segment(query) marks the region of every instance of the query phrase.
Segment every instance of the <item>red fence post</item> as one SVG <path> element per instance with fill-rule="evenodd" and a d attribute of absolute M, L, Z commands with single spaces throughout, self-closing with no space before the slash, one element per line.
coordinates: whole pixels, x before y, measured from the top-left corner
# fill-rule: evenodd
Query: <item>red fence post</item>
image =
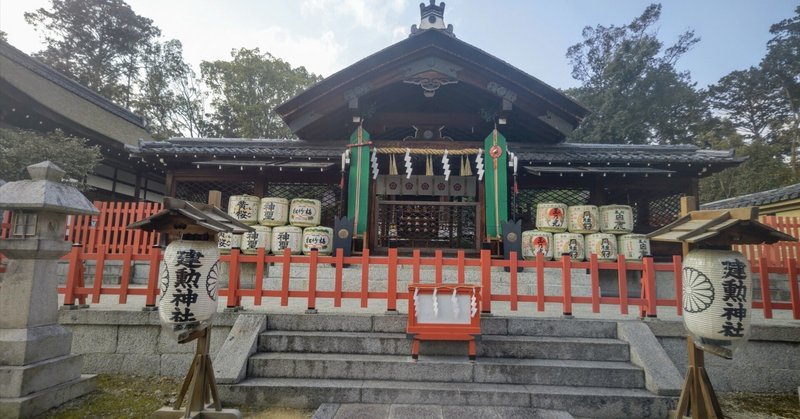
<path fill-rule="evenodd" d="M 283 252 L 282 263 L 282 268 L 281 291 L 280 289 L 281 297 L 281 306 L 287 306 L 288 304 L 289 293 L 290 277 L 291 253 L 290 248 L 285 248 Z"/>
<path fill-rule="evenodd" d="M 800 320 L 800 291 L 798 283 L 797 272 L 796 259 L 792 258 L 787 260 L 788 270 L 788 278 L 792 307 L 793 319 Z"/>
<path fill-rule="evenodd" d="M 241 307 L 241 296 L 239 295 L 240 275 L 240 263 L 239 261 L 240 249 L 236 248 L 232 248 L 230 252 L 229 277 L 228 286 L 228 295 L 226 309 L 236 309 Z"/>
<path fill-rule="evenodd" d="M 265 266 L 265 260 L 264 260 L 266 252 L 262 246 L 257 249 L 257 259 L 255 272 L 254 289 L 254 305 L 259 307 L 262 303 L 263 283 L 264 270 Z"/>
<path fill-rule="evenodd" d="M 599 313 L 600 309 L 600 297 L 599 274 L 598 259 L 596 253 L 590 253 L 590 276 L 591 288 L 592 310 L 593 313 Z"/>
<path fill-rule="evenodd" d="M 655 276 L 655 269 L 652 255 L 643 257 L 644 271 L 644 280 L 646 283 L 645 292 L 646 290 L 647 316 L 653 318 L 657 317 L 657 294 Z"/>
<path fill-rule="evenodd" d="M 156 297 L 159 292 L 159 277 L 161 258 L 161 248 L 158 244 L 151 247 L 149 262 L 149 266 L 147 286 L 146 299 L 144 310 L 155 310 Z"/>
<path fill-rule="evenodd" d="M 442 270 L 442 261 L 443 255 L 441 250 L 437 249 L 435 252 L 434 260 L 435 264 L 434 269 L 435 267 L 435 282 L 437 285 L 441 284 L 443 279 L 442 276 L 443 275 Z"/>
<path fill-rule="evenodd" d="M 545 309 L 545 294 L 544 271 L 544 255 L 541 253 L 536 253 L 536 262 L 537 284 L 536 282 L 537 290 L 537 310 L 542 313 Z"/>
<path fill-rule="evenodd" d="M 93 284 L 92 304 L 96 304 L 100 303 L 100 298 L 102 290 L 102 286 L 104 273 L 106 253 L 107 249 L 106 245 L 98 245 L 95 249 L 97 255 L 95 267 L 95 272 Z"/>
<path fill-rule="evenodd" d="M 458 284 L 464 284 L 465 280 L 465 254 L 463 250 L 459 250 L 457 253 L 457 280 Z"/>
<path fill-rule="evenodd" d="M 397 313 L 396 303 L 397 297 L 397 259 L 398 253 L 396 248 L 389 248 L 388 253 L 387 270 L 388 274 L 387 293 L 387 313 Z"/>
<path fill-rule="evenodd" d="M 132 268 L 131 269 L 132 259 L 133 247 L 129 245 L 125 245 L 123 248 L 123 262 L 120 283 L 120 291 L 119 304 L 126 304 L 129 291 L 130 279 Z"/>
<path fill-rule="evenodd" d="M 491 257 L 490 250 L 486 249 L 482 249 L 480 253 L 481 273 L 481 285 L 482 289 L 481 298 L 482 298 L 481 305 L 481 312 L 487 314 L 491 313 Z"/>
<path fill-rule="evenodd" d="M 515 312 L 518 308 L 518 264 L 517 255 L 516 251 L 509 252 L 510 264 L 509 268 L 510 270 L 510 309 Z"/>
<path fill-rule="evenodd" d="M 362 251 L 362 258 L 361 265 L 362 269 L 361 300 L 361 308 L 368 308 L 369 276 L 369 249 L 365 247 Z"/>
<path fill-rule="evenodd" d="M 564 316 L 572 316 L 571 295 L 571 260 L 569 254 L 564 254 L 561 259 L 562 265 L 562 287 L 563 307 L 562 311 Z"/>
<path fill-rule="evenodd" d="M 765 319 L 772 319 L 772 308 L 770 286 L 769 282 L 768 263 L 766 257 L 761 257 L 759 265 L 760 281 L 764 315 Z"/>
<path fill-rule="evenodd" d="M 627 275 L 627 266 L 625 257 L 623 254 L 619 254 L 617 262 L 618 278 L 619 297 L 620 313 L 624 315 L 628 315 L 628 298 Z"/>
<path fill-rule="evenodd" d="M 79 243 L 74 243 L 69 254 L 69 266 L 66 280 L 65 293 L 63 305 L 68 306 L 74 305 L 76 297 L 76 291 L 78 286 L 82 286 L 83 282 L 82 277 L 83 273 L 82 264 L 83 262 L 81 257 L 82 249 L 82 245 Z"/>
<path fill-rule="evenodd" d="M 311 314 L 318 312 L 315 307 L 316 299 L 317 275 L 317 269 L 318 249 L 313 248 L 309 257 L 309 266 L 308 295 L 307 308 L 306 313 Z"/>
<path fill-rule="evenodd" d="M 334 307 L 341 307 L 343 282 L 343 264 L 344 266 L 343 257 L 344 248 L 337 248 L 336 251 L 335 276 L 334 293 Z"/>
<path fill-rule="evenodd" d="M 674 281 L 676 300 L 676 309 L 677 315 L 682 316 L 682 305 L 683 301 L 682 288 L 682 257 L 679 255 L 673 255 L 673 261 Z"/>

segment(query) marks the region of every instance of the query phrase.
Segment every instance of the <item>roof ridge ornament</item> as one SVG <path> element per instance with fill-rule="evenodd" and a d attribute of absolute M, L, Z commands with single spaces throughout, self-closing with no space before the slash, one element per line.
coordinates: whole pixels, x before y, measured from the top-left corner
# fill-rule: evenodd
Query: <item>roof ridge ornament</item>
<path fill-rule="evenodd" d="M 455 38 L 453 31 L 453 24 L 445 25 L 443 17 L 446 3 L 442 2 L 437 6 L 434 0 L 430 0 L 430 4 L 426 6 L 425 3 L 420 3 L 420 10 L 421 18 L 419 27 L 416 25 L 412 25 L 409 37 L 419 34 L 429 29 L 437 29 Z"/>

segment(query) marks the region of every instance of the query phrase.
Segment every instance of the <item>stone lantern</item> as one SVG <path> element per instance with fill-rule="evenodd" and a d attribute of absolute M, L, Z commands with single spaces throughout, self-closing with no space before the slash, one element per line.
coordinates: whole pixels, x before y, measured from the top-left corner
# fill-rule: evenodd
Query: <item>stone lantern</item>
<path fill-rule="evenodd" d="M 64 240 L 66 216 L 72 214 L 98 214 L 97 209 L 74 187 L 59 183 L 65 172 L 53 163 L 47 161 L 27 167 L 31 179 L 6 183 L 0 187 L 0 208 L 11 211 L 10 237 L 0 241 L 0 250 L 9 260 L 0 289 L 0 378 L 0 417 L 30 417 L 94 390 L 94 376 L 81 376 L 82 355 L 71 355 L 72 332 L 58 324 L 58 304 L 56 268 L 58 259 L 70 251 L 71 243 Z"/>

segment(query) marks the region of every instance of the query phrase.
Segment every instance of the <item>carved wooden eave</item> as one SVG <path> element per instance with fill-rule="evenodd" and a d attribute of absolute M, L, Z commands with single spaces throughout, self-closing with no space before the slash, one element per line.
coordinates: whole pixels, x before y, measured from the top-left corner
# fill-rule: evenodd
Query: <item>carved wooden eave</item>
<path fill-rule="evenodd" d="M 354 117 L 359 117 L 374 140 L 400 140 L 414 134 L 413 126 L 444 126 L 443 135 L 459 141 L 480 141 L 491 131 L 498 117 L 503 117 L 509 122 L 500 128 L 509 141 L 548 144 L 560 143 L 590 111 L 554 88 L 489 54 L 440 30 L 427 29 L 369 56 L 323 80 L 276 108 L 277 112 L 299 138 L 311 140 L 339 140 L 349 137 L 355 127 Z"/>

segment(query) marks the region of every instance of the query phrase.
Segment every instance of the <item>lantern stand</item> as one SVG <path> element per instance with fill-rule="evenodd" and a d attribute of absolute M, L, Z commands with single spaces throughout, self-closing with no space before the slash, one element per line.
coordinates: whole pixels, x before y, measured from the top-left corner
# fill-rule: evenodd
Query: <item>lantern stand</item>
<path fill-rule="evenodd" d="M 219 398 L 210 355 L 210 344 L 211 328 L 210 324 L 192 332 L 178 335 L 178 343 L 183 344 L 196 340 L 195 356 L 183 382 L 174 406 L 162 408 L 152 414 L 152 418 L 163 419 L 186 418 L 238 419 L 243 417 L 238 409 L 223 409 Z M 189 202 L 172 198 L 165 198 L 163 209 L 154 215 L 129 225 L 127 229 L 140 229 L 148 231 L 159 231 L 163 240 L 170 241 L 178 239 L 192 241 L 216 243 L 215 237 L 217 233 L 230 232 L 238 235 L 253 229 L 235 219 L 213 205 Z M 184 411 L 180 408 L 188 394 L 188 399 Z M 162 323 L 165 321 L 162 312 Z"/>
<path fill-rule="evenodd" d="M 794 237 L 774 229 L 757 221 L 758 209 L 753 207 L 719 210 L 698 211 L 697 197 L 686 196 L 681 198 L 681 212 L 678 220 L 647 235 L 651 240 L 679 244 L 684 261 L 690 250 L 696 247 L 730 250 L 733 244 L 749 244 L 772 243 L 779 241 L 798 241 Z M 714 418 L 723 418 L 723 414 L 717 397 L 705 368 L 704 351 L 726 358 L 731 358 L 731 353 L 729 349 L 705 343 L 701 347 L 697 345 L 691 333 L 687 333 L 688 368 L 676 410 L 669 417 Z"/>

